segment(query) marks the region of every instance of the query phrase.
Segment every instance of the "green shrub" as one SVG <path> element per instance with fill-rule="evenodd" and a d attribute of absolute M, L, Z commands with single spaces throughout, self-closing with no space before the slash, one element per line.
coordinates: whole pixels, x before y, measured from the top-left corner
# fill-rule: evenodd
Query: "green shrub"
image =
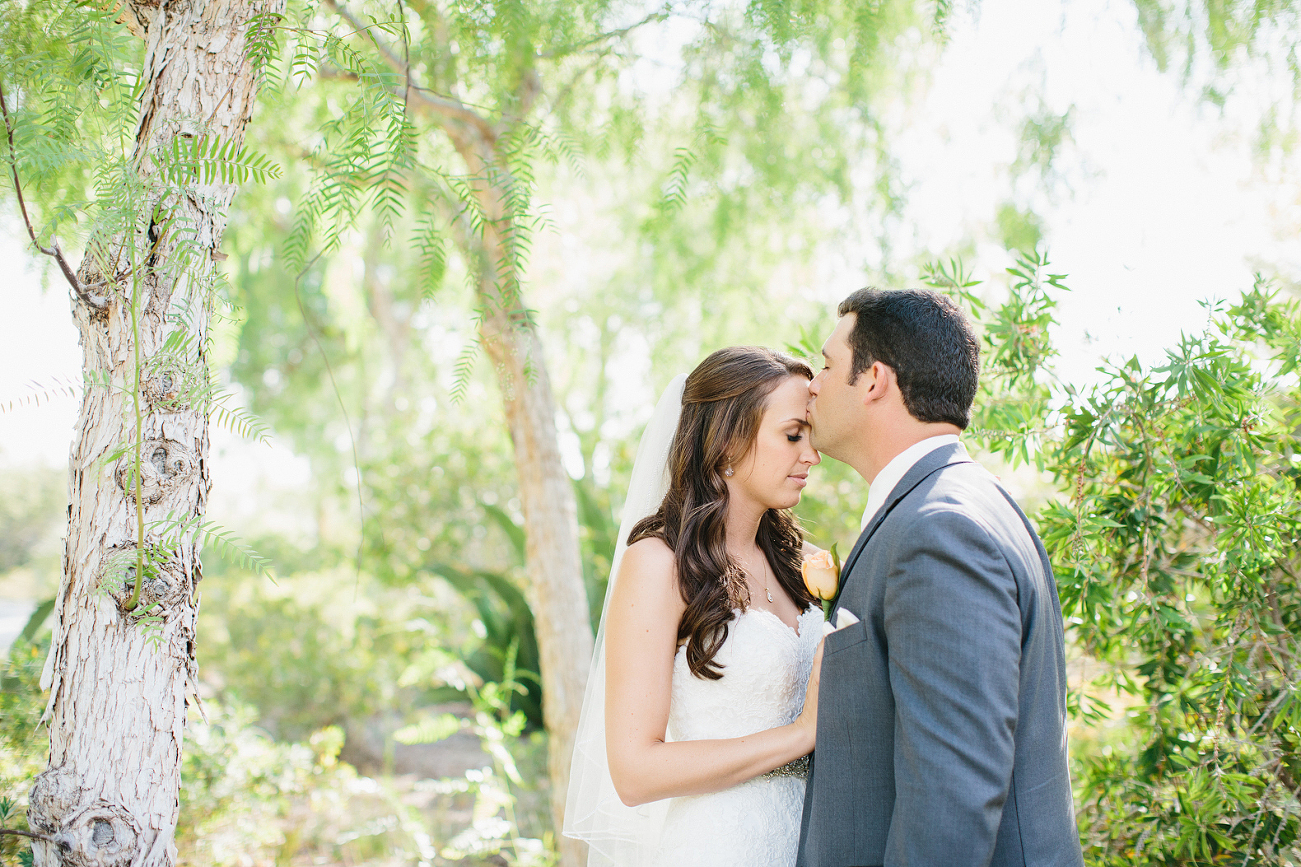
<path fill-rule="evenodd" d="M 1301 709 L 1298 655 L 1301 645 L 1301 451 L 1297 444 L 1301 421 L 1301 312 L 1295 303 L 1280 303 L 1262 281 L 1237 304 L 1217 306 L 1206 334 L 1185 337 L 1162 365 L 1147 369 L 1135 360 L 1106 368 L 1104 381 L 1083 393 L 1066 393 L 1065 437 L 1046 448 L 1047 463 L 1065 495 L 1040 515 L 1073 638 L 1102 670 L 1075 703 L 1080 717 L 1104 732 L 1110 719 L 1124 724 L 1109 740 L 1082 744 L 1077 782 L 1081 825 L 1090 864 L 1297 864 L 1301 767 Z"/>

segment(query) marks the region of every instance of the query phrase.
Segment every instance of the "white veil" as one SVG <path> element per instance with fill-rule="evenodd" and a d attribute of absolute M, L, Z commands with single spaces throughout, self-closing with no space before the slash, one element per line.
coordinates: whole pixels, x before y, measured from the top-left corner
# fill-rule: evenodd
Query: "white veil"
<path fill-rule="evenodd" d="M 660 399 L 640 441 L 624 507 L 573 754 L 563 833 L 570 837 L 585 840 L 589 845 L 589 867 L 643 867 L 655 852 L 668 803 L 664 799 L 634 808 L 623 805 L 613 785 L 608 766 L 605 736 L 605 628 L 609 604 L 630 531 L 637 522 L 657 511 L 668 488 L 668 455 L 679 419 L 686 375 L 679 375 L 668 385 Z"/>

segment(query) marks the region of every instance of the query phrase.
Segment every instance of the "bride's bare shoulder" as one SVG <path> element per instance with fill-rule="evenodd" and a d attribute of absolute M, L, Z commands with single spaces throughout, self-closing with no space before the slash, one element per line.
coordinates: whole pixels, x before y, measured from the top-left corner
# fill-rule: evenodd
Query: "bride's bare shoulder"
<path fill-rule="evenodd" d="M 619 571 L 617 589 L 641 598 L 652 596 L 678 596 L 674 551 L 659 537 L 649 537 L 636 541 L 625 550 Z"/>
<path fill-rule="evenodd" d="M 650 536 L 641 539 L 628 546 L 624 554 L 624 564 L 635 563 L 640 567 L 662 568 L 667 567 L 672 568 L 674 561 L 674 552 L 664 540 L 656 536 Z"/>

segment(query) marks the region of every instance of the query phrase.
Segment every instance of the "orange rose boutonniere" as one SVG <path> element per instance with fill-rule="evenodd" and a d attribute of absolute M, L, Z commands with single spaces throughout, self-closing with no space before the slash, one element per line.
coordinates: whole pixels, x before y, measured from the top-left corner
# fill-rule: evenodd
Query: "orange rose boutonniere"
<path fill-rule="evenodd" d="M 806 587 L 812 595 L 821 600 L 825 619 L 829 619 L 831 606 L 838 590 L 841 565 L 834 543 L 830 550 L 819 551 L 802 563 L 802 575 Z"/>

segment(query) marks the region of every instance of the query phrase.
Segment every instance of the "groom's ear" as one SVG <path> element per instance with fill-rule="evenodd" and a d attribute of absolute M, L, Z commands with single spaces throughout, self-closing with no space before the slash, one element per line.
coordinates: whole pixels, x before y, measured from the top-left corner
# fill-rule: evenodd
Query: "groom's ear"
<path fill-rule="evenodd" d="M 879 361 L 875 361 L 871 366 L 860 375 L 860 384 L 864 386 L 862 393 L 862 401 L 864 405 L 870 405 L 883 399 L 887 396 L 894 384 L 895 374 L 892 368 Z"/>

